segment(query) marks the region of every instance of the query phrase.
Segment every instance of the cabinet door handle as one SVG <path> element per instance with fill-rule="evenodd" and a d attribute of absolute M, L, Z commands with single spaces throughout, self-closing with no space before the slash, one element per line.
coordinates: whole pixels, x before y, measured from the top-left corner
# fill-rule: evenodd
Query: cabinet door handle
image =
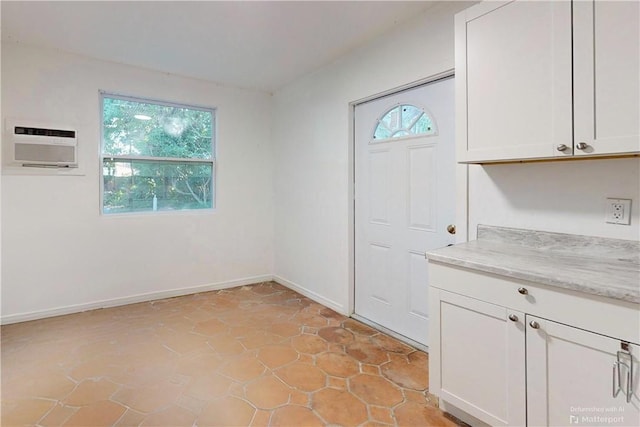
<path fill-rule="evenodd" d="M 514 314 L 510 314 L 508 317 L 510 321 L 517 322 L 518 320 L 518 316 Z"/>
<path fill-rule="evenodd" d="M 534 320 L 532 320 L 529 324 L 531 328 L 535 329 L 539 329 L 540 326 L 538 322 Z"/>
<path fill-rule="evenodd" d="M 616 380 L 619 375 L 618 365 L 618 361 L 613 363 L 612 374 L 612 397 L 615 399 L 620 391 L 620 389 L 619 385 L 617 386 Z M 618 385 L 620 381 L 618 377 Z"/>
<path fill-rule="evenodd" d="M 565 144 L 560 144 L 556 146 L 557 151 L 563 152 L 567 150 L 569 147 Z"/>
<path fill-rule="evenodd" d="M 584 150 L 588 148 L 588 144 L 584 142 L 580 142 L 576 144 L 576 148 L 580 150 Z"/>
<path fill-rule="evenodd" d="M 626 368 L 626 386 L 625 388 L 626 402 L 630 403 L 634 392 L 633 389 L 633 357 L 631 353 L 627 351 L 617 351 L 617 359 L 613 366 L 612 394 L 615 399 L 622 389 L 622 378 L 621 367 Z M 623 359 L 628 359 L 628 364 L 623 361 Z"/>
<path fill-rule="evenodd" d="M 519 289 L 518 287 L 518 292 L 523 295 L 527 295 L 528 294 L 528 290 L 526 288 L 522 287 L 520 287 Z"/>

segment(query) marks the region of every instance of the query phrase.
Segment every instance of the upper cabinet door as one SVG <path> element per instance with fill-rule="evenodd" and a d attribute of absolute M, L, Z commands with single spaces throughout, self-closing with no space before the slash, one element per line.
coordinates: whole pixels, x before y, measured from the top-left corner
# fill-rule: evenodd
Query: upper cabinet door
<path fill-rule="evenodd" d="M 636 152 L 640 151 L 640 50 L 639 46 L 640 34 L 640 3 L 636 1 L 574 1 L 574 61 L 575 155 L 598 155 Z M 582 149 L 578 149 L 579 143 L 585 143 L 586 147 Z"/>
<path fill-rule="evenodd" d="M 456 81 L 458 162 L 474 162 L 566 156 L 572 156 L 572 101 L 571 26 L 572 14 L 570 2 L 545 2 L 514 1 L 510 2 L 483 2 L 456 15 Z M 563 151 L 556 148 L 562 144 L 567 146 Z"/>

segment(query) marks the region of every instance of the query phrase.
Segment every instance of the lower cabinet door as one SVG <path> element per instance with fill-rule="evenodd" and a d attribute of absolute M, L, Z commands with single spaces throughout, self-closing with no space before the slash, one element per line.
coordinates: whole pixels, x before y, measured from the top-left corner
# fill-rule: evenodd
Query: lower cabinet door
<path fill-rule="evenodd" d="M 526 336 L 527 418 L 528 426 L 568 426 L 572 425 L 589 426 L 640 426 L 640 402 L 638 390 L 640 383 L 640 347 L 611 338 L 543 319 L 527 316 Z"/>
<path fill-rule="evenodd" d="M 524 315 L 499 306 L 445 291 L 440 291 L 439 307 L 440 317 L 440 336 L 446 338 L 440 340 L 441 377 L 440 398 L 482 421 L 491 425 L 508 426 L 526 425 L 525 372 L 525 338 Z"/>

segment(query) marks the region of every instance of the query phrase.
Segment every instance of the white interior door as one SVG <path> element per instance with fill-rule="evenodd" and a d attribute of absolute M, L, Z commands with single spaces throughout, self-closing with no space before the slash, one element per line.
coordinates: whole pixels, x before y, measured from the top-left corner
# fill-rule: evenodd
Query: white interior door
<path fill-rule="evenodd" d="M 426 251 L 454 243 L 454 236 L 447 231 L 447 227 L 455 223 L 454 82 L 452 77 L 355 106 L 355 313 L 360 316 L 424 345 L 428 345 L 428 284 Z"/>

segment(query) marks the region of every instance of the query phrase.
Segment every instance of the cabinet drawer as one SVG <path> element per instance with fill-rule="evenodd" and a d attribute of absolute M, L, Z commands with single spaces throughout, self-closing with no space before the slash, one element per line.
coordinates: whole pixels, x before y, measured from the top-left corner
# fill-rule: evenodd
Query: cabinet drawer
<path fill-rule="evenodd" d="M 640 304 L 632 303 L 534 283 L 487 273 L 476 272 L 465 268 L 442 264 L 435 261 L 429 261 L 430 286 L 436 288 L 463 295 L 506 307 L 515 310 L 595 332 L 608 336 L 638 344 L 640 343 Z M 526 295 L 519 292 L 520 288 L 526 289 Z"/>

